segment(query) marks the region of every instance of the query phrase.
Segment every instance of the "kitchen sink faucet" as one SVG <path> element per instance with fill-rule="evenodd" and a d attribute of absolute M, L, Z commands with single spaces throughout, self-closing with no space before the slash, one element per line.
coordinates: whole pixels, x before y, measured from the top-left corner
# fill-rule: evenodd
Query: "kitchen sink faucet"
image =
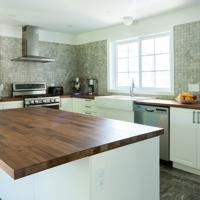
<path fill-rule="evenodd" d="M 133 77 L 131 80 L 130 91 L 130 96 L 133 97 L 134 95 L 134 93 L 135 85 Z"/>

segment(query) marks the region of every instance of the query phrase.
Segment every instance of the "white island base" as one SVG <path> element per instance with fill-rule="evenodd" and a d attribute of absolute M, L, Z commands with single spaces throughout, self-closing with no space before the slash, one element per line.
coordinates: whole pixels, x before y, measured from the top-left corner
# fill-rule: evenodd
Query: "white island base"
<path fill-rule="evenodd" d="M 0 199 L 3 200 L 160 200 L 159 187 L 159 137 L 156 137 L 129 145 L 92 156 L 81 159 L 40 172 L 17 180 L 14 180 L 10 177 L 2 170 L 0 170 Z"/>

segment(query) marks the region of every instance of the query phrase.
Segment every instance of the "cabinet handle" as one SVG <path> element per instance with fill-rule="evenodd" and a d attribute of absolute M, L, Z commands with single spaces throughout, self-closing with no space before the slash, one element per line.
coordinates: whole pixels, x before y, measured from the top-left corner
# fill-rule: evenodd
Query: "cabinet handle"
<path fill-rule="evenodd" d="M 90 115 L 93 113 L 87 112 L 84 113 Z"/>
<path fill-rule="evenodd" d="M 196 119 L 196 111 L 193 111 L 193 124 L 197 123 L 196 122 L 195 117 Z"/>
<path fill-rule="evenodd" d="M 200 124 L 200 112 L 198 112 L 198 116 L 197 123 Z"/>
<path fill-rule="evenodd" d="M 145 111 L 150 112 L 155 112 L 153 111 L 155 110 L 151 109 L 146 108 Z"/>
<path fill-rule="evenodd" d="M 85 101 L 91 102 L 93 100 L 89 99 L 85 99 Z"/>
<path fill-rule="evenodd" d="M 91 108 L 91 106 L 84 106 L 87 108 Z"/>

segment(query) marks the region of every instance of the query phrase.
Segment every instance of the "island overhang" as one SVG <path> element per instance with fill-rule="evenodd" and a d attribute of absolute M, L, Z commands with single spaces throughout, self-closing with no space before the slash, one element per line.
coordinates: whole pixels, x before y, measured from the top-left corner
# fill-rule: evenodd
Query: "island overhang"
<path fill-rule="evenodd" d="M 38 108 L 29 108 L 5 110 L 0 111 L 0 167 L 9 174 L 12 178 L 17 179 L 72 161 L 120 147 L 154 137 L 158 136 L 164 133 L 163 129 L 115 120 L 107 119 L 75 113 L 67 112 L 42 107 Z"/>

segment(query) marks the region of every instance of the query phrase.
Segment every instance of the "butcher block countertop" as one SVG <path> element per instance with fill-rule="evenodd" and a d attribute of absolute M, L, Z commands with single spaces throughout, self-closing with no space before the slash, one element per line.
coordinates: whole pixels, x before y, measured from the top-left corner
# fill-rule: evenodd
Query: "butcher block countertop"
<path fill-rule="evenodd" d="M 0 167 L 15 180 L 35 173 L 41 171 L 82 158 L 93 155 L 126 145 L 161 135 L 163 133 L 163 129 L 145 126 L 137 124 L 101 118 L 46 108 L 38 107 L 40 108 L 29 108 L 5 110 L 0 111 Z"/>
<path fill-rule="evenodd" d="M 61 95 L 60 98 L 79 98 L 92 99 L 96 99 L 94 98 L 98 95 L 91 95 L 83 94 L 81 95 Z M 4 97 L 0 98 L 0 102 L 4 102 L 19 101 L 23 101 L 24 97 L 21 96 L 17 97 L 13 97 L 9 96 L 11 97 Z"/>
<path fill-rule="evenodd" d="M 174 100 L 170 100 L 158 99 L 148 99 L 144 100 L 140 100 L 134 102 L 137 104 L 137 103 L 145 105 L 160 106 L 175 107 L 183 108 L 196 109 L 200 109 L 200 103 L 190 104 L 183 104 L 179 103 Z"/>

